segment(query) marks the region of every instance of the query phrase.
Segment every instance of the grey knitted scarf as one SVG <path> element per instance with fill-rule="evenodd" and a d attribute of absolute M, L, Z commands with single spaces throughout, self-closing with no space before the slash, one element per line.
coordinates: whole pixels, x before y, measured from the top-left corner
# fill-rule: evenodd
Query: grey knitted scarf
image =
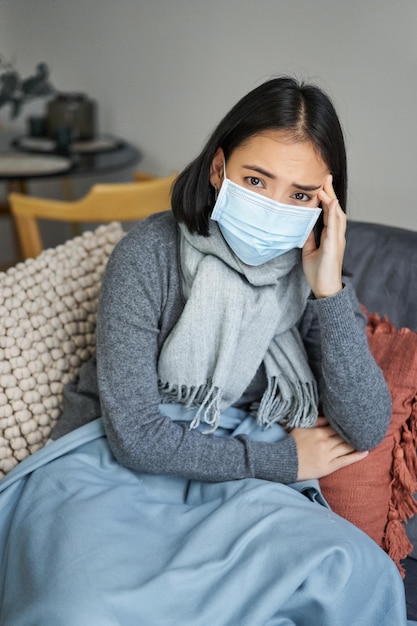
<path fill-rule="evenodd" d="M 181 224 L 180 252 L 184 291 L 187 299 L 182 315 L 163 345 L 158 364 L 159 381 L 163 402 L 177 402 L 200 408 L 190 426 L 195 429 L 201 422 L 209 425 L 207 432 L 212 432 L 217 428 L 221 411 L 235 403 L 247 388 L 263 361 L 268 383 L 256 412 L 258 423 L 263 426 L 278 422 L 289 427 L 311 426 L 317 418 L 317 385 L 307 361 L 306 353 L 296 325 L 304 311 L 310 291 L 302 270 L 299 250 L 294 250 L 258 267 L 248 266 L 240 261 L 225 242 L 216 222 L 210 222 L 210 237 L 192 234 Z"/>

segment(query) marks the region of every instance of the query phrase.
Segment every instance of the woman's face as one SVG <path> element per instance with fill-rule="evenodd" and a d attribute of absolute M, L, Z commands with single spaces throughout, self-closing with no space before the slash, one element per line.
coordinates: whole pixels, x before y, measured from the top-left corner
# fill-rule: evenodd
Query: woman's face
<path fill-rule="evenodd" d="M 329 169 L 309 141 L 293 141 L 285 131 L 269 131 L 252 137 L 233 151 L 226 164 L 226 176 L 232 181 L 246 188 L 279 202 L 289 205 L 315 207 L 319 205 L 318 193 L 323 187 L 326 180 L 330 173 Z M 219 190 L 224 177 L 224 153 L 220 147 L 213 160 L 210 175 L 210 183 Z"/>

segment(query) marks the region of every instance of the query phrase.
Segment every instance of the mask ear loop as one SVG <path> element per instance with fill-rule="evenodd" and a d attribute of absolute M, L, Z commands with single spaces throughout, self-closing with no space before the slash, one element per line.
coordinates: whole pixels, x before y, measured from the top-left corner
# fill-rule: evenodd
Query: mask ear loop
<path fill-rule="evenodd" d="M 216 203 L 218 196 L 219 192 L 219 188 L 215 185 L 213 185 L 214 189 L 214 203 Z M 227 177 L 226 174 L 226 163 L 224 159 L 223 164 L 223 181 L 218 181 L 222 183 Z"/>

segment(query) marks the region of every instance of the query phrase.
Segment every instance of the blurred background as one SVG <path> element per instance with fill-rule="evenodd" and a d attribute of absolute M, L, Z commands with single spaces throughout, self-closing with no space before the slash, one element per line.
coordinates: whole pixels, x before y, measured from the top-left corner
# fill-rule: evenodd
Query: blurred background
<path fill-rule="evenodd" d="M 45 61 L 50 71 L 50 80 L 58 91 L 84 93 L 97 102 L 98 131 L 126 139 L 140 150 L 142 156 L 138 168 L 162 175 L 181 168 L 197 154 L 215 125 L 234 103 L 248 91 L 270 77 L 285 74 L 316 83 L 330 95 L 337 109 L 344 128 L 348 152 L 350 181 L 347 213 L 353 219 L 388 224 L 417 230 L 416 192 L 414 188 L 417 165 L 417 1 L 411 0 L 261 0 L 84 0 L 2 0 L 0 7 L 0 54 L 14 65 L 22 75 L 33 73 L 37 63 Z M 16 119 L 11 120 L 7 106 L 0 109 L 0 128 L 24 132 L 28 116 L 43 112 L 46 103 L 42 100 L 29 103 Z M 58 180 L 30 182 L 30 192 L 58 198 L 62 188 Z M 134 167 L 100 176 L 102 182 L 131 180 Z M 74 181 L 75 195 L 82 196 L 95 181 L 93 176 Z M 0 251 L 6 254 L 9 238 L 7 221 L 0 221 Z"/>

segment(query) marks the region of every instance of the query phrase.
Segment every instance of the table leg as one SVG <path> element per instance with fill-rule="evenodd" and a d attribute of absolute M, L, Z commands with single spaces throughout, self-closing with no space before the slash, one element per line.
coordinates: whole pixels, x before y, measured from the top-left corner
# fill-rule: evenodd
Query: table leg
<path fill-rule="evenodd" d="M 75 197 L 72 178 L 65 176 L 62 179 L 62 186 L 64 198 L 67 201 L 74 201 Z M 73 238 L 82 234 L 81 224 L 77 223 L 70 223 L 70 230 Z"/>

